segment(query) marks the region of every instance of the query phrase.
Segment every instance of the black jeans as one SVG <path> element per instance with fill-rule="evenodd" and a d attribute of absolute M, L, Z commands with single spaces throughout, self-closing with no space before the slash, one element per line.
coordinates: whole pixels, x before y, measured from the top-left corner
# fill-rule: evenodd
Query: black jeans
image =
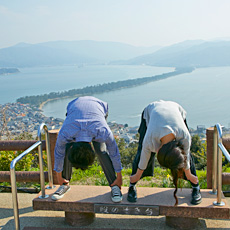
<path fill-rule="evenodd" d="M 116 179 L 116 174 L 111 160 L 107 151 L 105 143 L 101 143 L 93 141 L 92 142 L 93 146 L 98 158 L 105 175 L 107 180 L 110 186 Z M 67 153 L 65 156 L 62 174 L 62 177 L 70 181 L 72 176 L 72 165 L 68 158 Z M 105 116 L 105 120 L 107 121 L 108 113 L 108 111 Z M 66 115 L 67 117 L 67 112 Z"/>
<path fill-rule="evenodd" d="M 101 143 L 93 141 L 93 144 L 95 152 L 99 160 L 105 175 L 110 186 L 116 179 L 116 174 L 111 160 L 108 154 L 105 143 Z M 67 153 L 64 160 L 64 164 L 62 173 L 62 177 L 68 180 L 71 180 L 72 170 L 72 165 L 70 161 L 68 160 Z"/>
<path fill-rule="evenodd" d="M 137 153 L 133 162 L 132 167 L 132 175 L 133 175 L 137 172 L 138 166 L 140 159 L 142 147 L 143 140 L 147 129 L 146 120 L 143 118 L 144 112 L 142 114 L 141 123 L 139 127 L 138 132 L 140 135 L 139 139 L 139 143 Z M 156 153 L 155 152 L 151 152 L 151 156 L 146 169 L 144 171 L 141 177 L 142 178 L 146 176 L 153 176 L 154 172 L 155 157 Z M 191 153 L 190 154 L 190 168 L 191 174 L 197 176 L 193 157 Z M 196 187 L 200 184 L 194 184 L 191 182 L 192 187 Z M 184 179 L 187 180 L 185 173 L 183 173 Z M 188 127 L 186 119 L 184 121 L 186 125 L 187 129 Z M 135 184 L 137 183 L 132 183 Z"/>

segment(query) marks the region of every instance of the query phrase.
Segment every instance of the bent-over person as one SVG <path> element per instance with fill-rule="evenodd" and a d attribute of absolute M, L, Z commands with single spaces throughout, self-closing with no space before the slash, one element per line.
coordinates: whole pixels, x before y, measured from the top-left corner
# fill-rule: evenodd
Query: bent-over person
<path fill-rule="evenodd" d="M 54 169 L 57 173 L 60 186 L 51 198 L 54 200 L 60 200 L 70 189 L 69 181 L 70 183 L 72 172 L 72 167 L 79 168 L 84 170 L 90 165 L 92 165 L 96 154 L 111 188 L 111 198 L 113 202 L 120 202 L 122 199 L 121 187 L 122 183 L 122 173 L 121 175 L 122 168 L 119 150 L 112 132 L 109 127 L 106 121 L 108 114 L 108 104 L 94 97 L 88 96 L 84 96 L 75 99 L 68 104 L 66 118 L 58 135 L 55 148 L 55 160 Z"/>
<path fill-rule="evenodd" d="M 159 100 L 151 103 L 143 110 L 141 123 L 138 131 L 140 135 L 137 154 L 133 162 L 132 169 L 132 174 L 130 178 L 130 184 L 127 198 L 129 202 L 136 202 L 137 196 L 136 183 L 142 178 L 146 176 L 153 176 L 155 153 L 160 165 L 171 170 L 175 187 L 174 196 L 176 200 L 175 206 L 179 203 L 176 194 L 179 175 L 182 175 L 183 179 L 190 181 L 192 188 L 191 203 L 195 205 L 199 204 L 202 200 L 200 190 L 200 188 L 193 158 L 190 152 L 191 138 L 186 121 L 186 112 L 177 102 Z"/>

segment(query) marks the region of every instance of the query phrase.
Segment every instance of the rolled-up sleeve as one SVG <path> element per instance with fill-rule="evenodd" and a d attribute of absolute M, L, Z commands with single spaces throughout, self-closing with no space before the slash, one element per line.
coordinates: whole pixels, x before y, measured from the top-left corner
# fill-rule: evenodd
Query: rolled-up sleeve
<path fill-rule="evenodd" d="M 186 169 L 190 169 L 190 153 L 191 139 L 192 138 L 188 137 L 186 138 L 185 138 L 181 140 L 180 141 L 181 145 L 182 144 L 185 154 L 186 159 L 185 166 L 184 168 Z"/>
<path fill-rule="evenodd" d="M 143 145 L 140 158 L 140 163 L 139 161 L 138 167 L 139 169 L 144 170 L 147 168 L 148 163 L 151 156 L 151 151 L 148 145 L 143 142 Z"/>
<path fill-rule="evenodd" d="M 61 172 L 63 169 L 64 160 L 65 156 L 65 146 L 67 142 L 66 138 L 60 133 L 59 133 L 56 143 L 54 153 L 54 159 L 55 157 L 54 164 L 54 170 L 57 172 Z"/>
<path fill-rule="evenodd" d="M 107 149 L 109 153 L 109 155 L 111 159 L 112 163 L 114 167 L 115 172 L 119 173 L 122 169 L 121 161 L 120 156 L 119 150 L 117 144 L 113 135 L 112 132 L 110 132 L 105 142 Z"/>

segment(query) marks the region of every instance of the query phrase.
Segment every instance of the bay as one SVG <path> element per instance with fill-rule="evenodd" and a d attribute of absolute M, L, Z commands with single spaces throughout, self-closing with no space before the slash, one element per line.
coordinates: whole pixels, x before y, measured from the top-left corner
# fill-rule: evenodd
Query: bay
<path fill-rule="evenodd" d="M 230 67 L 214 67 L 210 68 L 203 68 L 197 69 L 191 73 L 178 75 L 170 78 L 132 88 L 128 88 L 95 95 L 94 96 L 109 103 L 109 114 L 108 121 L 113 121 L 131 126 L 138 126 L 140 122 L 140 116 L 144 108 L 149 103 L 156 100 L 168 100 L 175 101 L 182 105 L 187 112 L 187 119 L 189 127 L 197 129 L 197 125 L 203 125 L 207 128 L 219 123 L 228 128 L 230 127 L 230 113 L 229 98 L 230 98 L 228 90 L 230 83 Z M 49 102 L 43 107 L 44 114 L 47 116 L 59 117 L 64 119 L 68 102 L 75 98 L 67 98 Z"/>
<path fill-rule="evenodd" d="M 101 84 L 110 82 L 142 77 L 147 77 L 172 71 L 174 70 L 174 68 L 145 66 L 134 66 L 102 65 L 80 65 L 82 66 L 73 65 L 71 66 L 49 66 L 45 67 L 23 68 L 19 68 L 20 73 L 7 75 L 0 75 L 0 104 L 10 103 L 15 102 L 17 98 L 26 96 L 46 94 L 52 92 L 59 92 L 68 90 L 81 88 L 87 86 Z"/>
<path fill-rule="evenodd" d="M 205 68 L 197 69 L 191 73 L 180 75 L 160 81 L 147 84 L 132 88 L 128 88 L 110 92 L 93 95 L 109 103 L 109 121 L 113 121 L 131 126 L 138 126 L 140 122 L 140 115 L 145 106 L 152 101 L 162 99 L 175 101 L 179 103 L 186 109 L 189 126 L 195 129 L 197 125 L 203 125 L 209 127 L 219 123 L 228 128 L 230 127 L 230 112 L 228 88 L 230 81 L 230 67 L 214 67 L 210 68 Z M 96 65 L 94 66 L 53 66 L 30 68 L 21 68 L 19 74 L 5 75 L 0 75 L 0 104 L 15 102 L 17 98 L 24 96 L 39 95 L 46 93 L 62 91 L 93 85 L 122 80 L 152 76 L 163 73 L 173 71 L 175 68 L 163 68 L 147 66 L 130 66 Z M 49 102 L 43 107 L 44 115 L 54 117 L 65 118 L 66 107 L 68 102 L 74 98 L 67 98 Z"/>

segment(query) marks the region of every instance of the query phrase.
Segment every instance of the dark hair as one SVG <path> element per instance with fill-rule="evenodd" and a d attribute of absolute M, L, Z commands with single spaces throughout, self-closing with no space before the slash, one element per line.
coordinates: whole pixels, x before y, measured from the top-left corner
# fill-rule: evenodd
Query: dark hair
<path fill-rule="evenodd" d="M 86 142 L 73 142 L 71 143 L 67 143 L 66 146 L 66 154 L 68 154 L 68 158 L 72 165 L 74 167 L 78 169 L 79 168 L 83 170 L 87 169 L 88 167 L 89 166 L 93 164 L 95 157 L 95 153 L 90 143 Z"/>
<path fill-rule="evenodd" d="M 175 207 L 178 203 L 178 200 L 176 195 L 178 187 L 178 177 L 179 179 L 178 173 L 182 173 L 181 172 L 184 167 L 185 160 L 185 156 L 183 148 L 180 146 L 178 142 L 174 140 L 175 141 L 172 141 L 163 145 L 159 150 L 157 156 L 158 161 L 161 166 L 165 167 L 170 169 L 172 174 L 173 180 L 173 182 L 175 186 L 174 197 L 176 201 L 175 203 Z"/>

